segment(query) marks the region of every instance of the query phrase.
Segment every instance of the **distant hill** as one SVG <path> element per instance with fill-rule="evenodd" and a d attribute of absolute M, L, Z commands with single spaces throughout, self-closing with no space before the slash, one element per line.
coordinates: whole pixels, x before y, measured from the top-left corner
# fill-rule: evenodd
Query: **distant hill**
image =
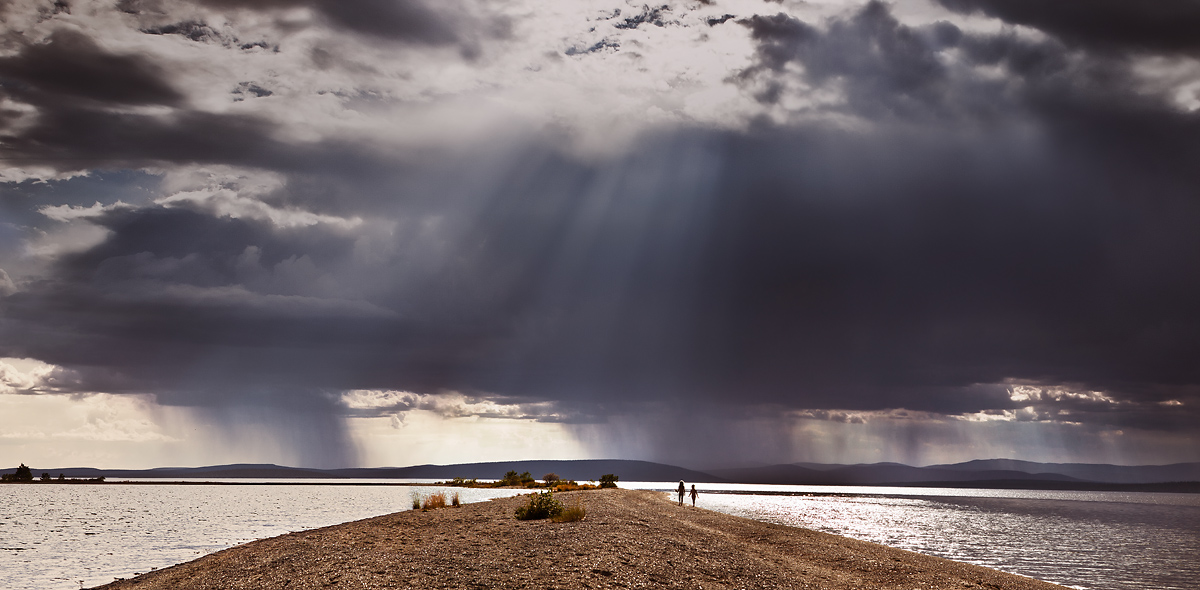
<path fill-rule="evenodd" d="M 618 475 L 623 481 L 665 481 L 684 480 L 700 482 L 722 482 L 726 480 L 709 474 L 674 466 L 644 461 L 621 460 L 543 460 L 478 463 L 447 465 L 424 465 L 400 468 L 372 468 L 329 470 L 338 477 L 441 479 L 451 479 L 455 477 L 487 479 L 500 479 L 507 471 L 528 472 L 539 480 L 544 474 L 553 473 L 562 478 L 580 481 L 598 480 L 601 475 L 612 473 Z"/>
<path fill-rule="evenodd" d="M 1004 459 L 972 461 L 954 464 L 917 467 L 894 463 L 847 465 L 800 463 L 733 469 L 708 470 L 714 475 L 738 482 L 801 485 L 910 485 L 915 483 L 949 485 L 973 482 L 992 482 L 997 487 L 1023 486 L 1039 489 L 1069 489 L 1072 485 L 1087 483 L 1124 484 L 1155 484 L 1169 482 L 1200 482 L 1200 463 L 1187 463 L 1151 466 L 1124 466 L 1101 464 L 1065 464 L 1041 463 Z M 1054 485 L 1033 485 L 1037 482 L 1058 482 Z M 994 482 L 1006 482 L 1000 486 Z"/>
<path fill-rule="evenodd" d="M 1151 483 L 1181 481 L 1200 481 L 1200 462 L 1160 465 L 1126 466 L 1103 464 L 1082 464 L 1040 463 L 1008 459 L 993 459 L 991 460 L 978 460 L 949 465 L 936 465 L 929 468 L 968 471 L 994 469 L 1016 471 L 1032 474 L 1042 474 L 1055 473 L 1089 481 L 1117 483 Z"/>
<path fill-rule="evenodd" d="M 1075 478 L 1059 474 L 1034 474 L 1010 470 L 981 470 L 977 471 L 924 468 L 892 463 L 861 465 L 824 466 L 820 469 L 788 464 L 753 468 L 713 470 L 713 474 L 734 481 L 749 483 L 768 483 L 798 485 L 888 485 L 935 481 L 952 482 L 986 480 L 1030 480 L 1081 481 Z"/>
<path fill-rule="evenodd" d="M 627 460 L 518 461 L 400 467 L 331 469 L 296 468 L 269 464 L 239 464 L 186 468 L 172 467 L 143 470 L 106 470 L 90 468 L 31 469 L 36 475 L 46 471 L 54 477 L 61 473 L 70 478 L 161 478 L 165 479 L 310 478 L 426 479 L 445 480 L 456 478 L 500 479 L 507 471 L 527 472 L 539 479 L 549 473 L 579 481 L 597 480 L 602 474 L 615 473 L 624 481 L 684 481 L 702 483 L 722 483 L 726 482 L 801 485 L 833 485 L 957 487 L 1151 491 L 1200 491 L 1200 463 L 1142 466 L 1040 463 L 1007 459 L 994 459 L 921 467 L 890 463 L 848 465 L 801 463 L 718 469 L 699 471 L 652 462 Z"/>
<path fill-rule="evenodd" d="M 269 464 L 235 464 L 200 467 L 172 467 L 141 470 L 113 470 L 89 468 L 67 468 L 45 469 L 31 468 L 34 473 L 49 472 L 55 477 L 61 473 L 70 478 L 89 478 L 104 477 L 109 479 L 132 478 L 192 479 L 199 478 L 227 479 L 240 478 L 353 478 L 388 479 L 437 479 L 448 480 L 456 477 L 486 479 L 501 479 L 507 471 L 527 472 L 539 479 L 551 472 L 562 478 L 580 481 L 598 480 L 601 475 L 615 474 L 625 481 L 673 481 L 681 479 L 696 482 L 722 482 L 726 480 L 708 474 L 669 465 L 643 461 L 623 460 L 584 460 L 568 461 L 546 460 L 542 461 L 520 461 L 400 467 L 329 469 L 296 468 Z"/>

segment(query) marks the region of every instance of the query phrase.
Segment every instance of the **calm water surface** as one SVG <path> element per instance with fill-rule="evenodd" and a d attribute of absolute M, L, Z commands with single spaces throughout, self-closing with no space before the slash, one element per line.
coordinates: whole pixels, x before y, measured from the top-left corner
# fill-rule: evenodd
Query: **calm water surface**
<path fill-rule="evenodd" d="M 54 590 L 90 587 L 190 560 L 252 540 L 411 509 L 412 493 L 425 494 L 445 489 L 419 486 L 297 485 L 70 485 L 0 485 L 0 579 L 4 588 L 15 590 Z M 457 491 L 465 503 L 512 495 L 521 490 L 462 489 Z"/>
<path fill-rule="evenodd" d="M 1200 495 L 1136 493 L 797 486 L 701 485 L 700 507 L 775 523 L 807 527 L 1091 590 L 1200 589 Z M 247 541 L 409 509 L 412 493 L 425 494 L 443 489 L 425 486 L 286 485 L 14 485 L 0 486 L 0 565 L 5 587 L 17 590 L 61 590 L 92 586 L 185 561 Z M 521 490 L 457 490 L 467 502 L 511 495 Z M 621 487 L 668 490 L 674 483 L 632 482 Z"/>

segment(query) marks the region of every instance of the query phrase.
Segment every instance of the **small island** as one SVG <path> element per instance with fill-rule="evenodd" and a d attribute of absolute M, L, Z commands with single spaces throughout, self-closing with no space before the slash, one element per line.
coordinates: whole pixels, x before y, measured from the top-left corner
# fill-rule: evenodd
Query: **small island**
<path fill-rule="evenodd" d="M 764 523 L 688 506 L 679 506 L 663 493 L 612 488 L 554 493 L 558 502 L 579 507 L 584 516 L 577 520 L 518 519 L 519 511 L 536 501 L 528 495 L 427 510 L 413 510 L 251 542 L 188 562 L 103 586 L 104 590 L 246 589 L 523 588 L 630 588 L 639 587 L 705 589 L 738 588 L 822 589 L 1062 590 L 1061 586 L 993 570 L 805 529 Z"/>

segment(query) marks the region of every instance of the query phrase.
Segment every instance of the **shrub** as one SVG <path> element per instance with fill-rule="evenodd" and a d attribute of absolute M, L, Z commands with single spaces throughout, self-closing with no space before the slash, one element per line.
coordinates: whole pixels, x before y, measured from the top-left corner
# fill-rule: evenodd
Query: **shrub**
<path fill-rule="evenodd" d="M 459 493 L 455 492 L 452 497 L 451 504 L 455 507 L 460 507 L 461 505 Z"/>
<path fill-rule="evenodd" d="M 421 508 L 421 499 L 419 495 L 413 492 L 412 497 L 412 509 L 417 510 Z"/>
<path fill-rule="evenodd" d="M 586 510 L 579 501 L 577 497 L 576 499 L 570 506 L 564 507 L 560 513 L 551 517 L 552 522 L 574 522 L 583 520 L 586 514 Z"/>
<path fill-rule="evenodd" d="M 427 510 L 440 508 L 444 508 L 447 506 L 445 493 L 439 492 L 430 495 L 425 499 L 421 507 L 422 510 Z"/>
<path fill-rule="evenodd" d="M 545 484 L 550 485 L 561 481 L 561 478 L 557 474 L 553 473 L 549 473 L 544 475 L 542 479 Z"/>
<path fill-rule="evenodd" d="M 600 488 L 616 488 L 617 486 L 616 482 L 618 481 L 619 477 L 613 474 L 606 474 L 601 476 L 600 481 Z"/>
<path fill-rule="evenodd" d="M 546 491 L 544 492 L 531 494 L 527 505 L 517 508 L 515 512 L 516 518 L 520 520 L 530 520 L 548 518 L 554 517 L 563 512 L 563 506 L 558 500 L 554 498 L 552 492 Z"/>
<path fill-rule="evenodd" d="M 31 469 L 22 463 L 16 470 L 12 479 L 16 481 L 33 481 L 33 475 Z"/>
<path fill-rule="evenodd" d="M 580 484 L 572 480 L 562 481 L 553 486 L 554 491 L 560 491 L 558 492 L 566 491 L 589 490 L 598 489 L 597 485 L 593 483 Z"/>

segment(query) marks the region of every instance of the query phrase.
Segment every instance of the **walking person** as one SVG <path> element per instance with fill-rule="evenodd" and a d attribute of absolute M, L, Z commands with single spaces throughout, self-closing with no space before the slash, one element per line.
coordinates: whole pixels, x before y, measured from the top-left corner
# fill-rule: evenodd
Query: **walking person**
<path fill-rule="evenodd" d="M 691 488 L 690 494 L 693 506 L 695 507 L 698 494 L 697 488 L 694 483 Z"/>
<path fill-rule="evenodd" d="M 678 503 L 681 507 L 684 503 L 685 491 L 686 490 L 684 481 L 680 480 L 677 490 L 678 494 Z"/>

